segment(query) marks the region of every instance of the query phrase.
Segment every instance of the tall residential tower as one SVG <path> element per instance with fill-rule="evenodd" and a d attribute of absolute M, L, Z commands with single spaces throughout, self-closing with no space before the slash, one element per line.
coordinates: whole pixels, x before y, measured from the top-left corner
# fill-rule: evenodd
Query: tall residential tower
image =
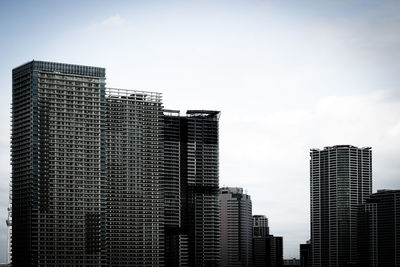
<path fill-rule="evenodd" d="M 162 106 L 160 93 L 107 88 L 106 92 L 105 131 L 105 159 L 106 189 L 102 197 L 105 201 L 106 259 L 106 266 L 162 266 L 164 261 L 164 223 L 163 219 L 164 215 L 162 192 L 163 151 L 162 146 Z"/>
<path fill-rule="evenodd" d="M 341 267 L 353 265 L 357 263 L 357 214 L 359 204 L 363 204 L 370 195 L 372 190 L 372 176 L 371 147 L 359 148 L 349 145 L 337 145 L 339 146 L 326 147 L 322 150 L 316 149 L 311 150 L 310 166 L 311 228 L 312 262 L 314 267 Z"/>
<path fill-rule="evenodd" d="M 165 257 L 167 266 L 206 266 L 220 266 L 220 225 L 218 197 L 219 183 L 219 144 L 218 129 L 219 111 L 195 110 L 186 111 L 186 116 L 181 116 L 179 111 L 165 110 L 164 115 L 164 174 L 163 181 L 165 208 Z"/>
<path fill-rule="evenodd" d="M 102 102 L 105 98 L 105 69 L 101 68 L 37 61 L 33 61 L 13 69 L 12 125 L 11 148 L 12 174 L 12 186 L 13 240 L 12 246 L 13 266 L 70 266 L 74 265 L 97 266 L 101 264 L 102 246 L 100 232 L 102 207 L 101 202 L 101 187 L 105 177 L 101 167 L 104 162 L 104 145 L 102 134 L 104 127 Z"/>

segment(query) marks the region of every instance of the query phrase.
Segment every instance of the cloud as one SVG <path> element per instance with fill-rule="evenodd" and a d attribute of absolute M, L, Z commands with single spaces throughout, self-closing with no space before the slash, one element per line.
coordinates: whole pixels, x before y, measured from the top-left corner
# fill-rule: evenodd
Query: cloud
<path fill-rule="evenodd" d="M 86 30 L 91 31 L 103 30 L 109 28 L 118 27 L 123 25 L 126 23 L 126 19 L 118 14 L 114 14 L 116 15 L 111 16 L 99 21 L 89 24 L 89 25 Z"/>
<path fill-rule="evenodd" d="M 102 21 L 101 24 L 104 25 L 110 26 L 115 25 L 121 25 L 125 23 L 125 19 L 118 14 L 111 16 Z"/>

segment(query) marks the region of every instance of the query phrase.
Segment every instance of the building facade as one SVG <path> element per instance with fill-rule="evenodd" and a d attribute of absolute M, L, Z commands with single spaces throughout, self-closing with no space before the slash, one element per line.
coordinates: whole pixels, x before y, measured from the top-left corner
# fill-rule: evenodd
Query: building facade
<path fill-rule="evenodd" d="M 105 135 L 105 165 L 106 181 L 105 201 L 106 262 L 107 266 L 132 266 L 133 262 L 137 266 L 160 266 L 164 264 L 164 204 L 162 192 L 163 151 L 162 146 L 162 134 L 163 118 L 161 98 L 161 93 L 106 88 Z"/>
<path fill-rule="evenodd" d="M 167 266 L 206 266 L 220 266 L 220 224 L 218 199 L 219 179 L 219 155 L 218 122 L 220 113 L 216 111 L 190 110 L 186 112 L 186 116 L 181 116 L 179 111 L 164 110 L 164 172 L 163 181 L 165 208 L 165 259 Z"/>
<path fill-rule="evenodd" d="M 378 190 L 378 192 L 371 195 L 364 205 L 360 205 L 359 214 L 359 266 L 374 267 L 378 267 L 400 266 L 400 190 Z"/>
<path fill-rule="evenodd" d="M 37 61 L 33 61 L 13 69 L 12 130 L 11 143 L 13 236 L 12 249 L 14 266 L 130 266 L 134 263 L 144 266 L 163 266 L 163 221 L 161 181 L 162 167 L 162 108 L 160 95 L 155 93 L 105 89 L 105 68 Z"/>
<path fill-rule="evenodd" d="M 300 260 L 298 259 L 292 258 L 294 259 L 284 259 L 283 262 L 283 266 L 286 267 L 298 267 L 302 266 L 300 264 Z"/>
<path fill-rule="evenodd" d="M 104 154 L 104 145 L 101 139 L 102 113 L 101 101 L 105 96 L 105 69 L 101 68 L 37 61 L 32 61 L 13 70 L 12 127 L 12 135 L 11 139 L 13 236 L 12 250 L 13 256 L 13 266 L 69 266 L 74 265 L 97 266 L 101 264 L 101 244 L 99 235 L 101 212 L 101 184 L 104 179 L 104 174 L 100 168 Z"/>
<path fill-rule="evenodd" d="M 253 261 L 254 267 L 279 267 L 283 266 L 283 237 L 274 236 L 269 233 L 268 219 L 263 215 L 253 215 Z"/>
<path fill-rule="evenodd" d="M 269 234 L 269 230 L 268 219 L 266 216 L 262 215 L 253 215 L 253 236 L 256 237 L 261 237 L 268 236 Z"/>
<path fill-rule="evenodd" d="M 164 193 L 164 197 L 165 207 L 164 211 L 165 227 L 165 266 L 189 266 L 188 238 L 187 211 L 187 176 L 184 168 L 185 164 L 186 146 L 184 140 L 185 132 L 183 131 L 184 125 L 184 118 L 181 117 L 179 111 L 171 110 L 164 110 L 163 128 L 164 146 L 164 173 L 162 182 Z"/>
<path fill-rule="evenodd" d="M 310 181 L 311 227 L 312 263 L 314 267 L 351 266 L 357 264 L 358 254 L 357 242 L 358 238 L 357 229 L 357 217 L 358 205 L 363 204 L 372 192 L 372 164 L 371 147 L 359 148 L 348 145 L 338 145 L 340 146 L 326 147 L 322 150 L 316 149 L 312 149 L 310 153 Z"/>
<path fill-rule="evenodd" d="M 219 200 L 221 211 L 221 266 L 225 267 L 232 266 L 253 266 L 252 261 L 252 229 L 253 225 L 252 212 L 252 203 L 249 195 L 243 193 L 243 188 L 224 187 L 220 189 L 219 196 Z"/>

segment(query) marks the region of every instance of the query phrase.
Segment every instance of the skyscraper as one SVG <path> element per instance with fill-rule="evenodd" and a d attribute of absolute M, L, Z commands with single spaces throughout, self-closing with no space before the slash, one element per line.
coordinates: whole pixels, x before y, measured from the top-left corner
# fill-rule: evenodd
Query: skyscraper
<path fill-rule="evenodd" d="M 374 267 L 379 267 L 400 266 L 400 190 L 378 190 L 378 192 L 371 195 L 364 205 L 360 205 L 359 216 L 359 266 Z"/>
<path fill-rule="evenodd" d="M 220 113 L 216 111 L 192 110 L 187 111 L 186 116 L 181 116 L 179 111 L 165 110 L 164 115 L 164 175 L 163 182 L 165 206 L 165 235 L 166 245 L 165 249 L 167 266 L 177 266 L 178 262 L 182 266 L 219 266 L 220 260 L 220 225 L 218 200 L 219 178 L 219 161 L 218 122 Z"/>
<path fill-rule="evenodd" d="M 162 160 L 162 107 L 160 94 L 154 93 L 123 90 L 105 89 L 105 68 L 37 61 L 33 61 L 13 69 L 13 89 L 11 155 L 12 162 L 13 266 L 130 266 L 134 263 L 149 266 L 163 266 L 162 248 L 163 244 L 161 182 Z"/>
<path fill-rule="evenodd" d="M 107 88 L 106 92 L 105 133 L 104 139 L 106 144 L 105 155 L 106 191 L 102 197 L 105 201 L 106 258 L 107 266 L 158 266 L 163 265 L 164 259 L 163 220 L 164 214 L 162 192 L 162 163 L 163 159 L 162 140 L 162 106 L 160 93 Z"/>
<path fill-rule="evenodd" d="M 242 188 L 225 187 L 220 189 L 219 199 L 221 210 L 221 266 L 227 267 L 230 266 L 253 266 L 252 261 L 252 235 L 253 229 L 252 206 L 250 196 L 244 193 Z"/>
<path fill-rule="evenodd" d="M 105 69 L 101 68 L 37 61 L 33 61 L 13 69 L 12 127 L 11 148 L 12 170 L 12 183 L 13 241 L 12 246 L 13 266 L 69 266 L 74 265 L 99 266 L 101 262 L 101 245 L 99 236 L 101 211 L 101 184 L 104 179 L 104 174 L 100 168 L 104 154 L 104 145 L 101 132 L 103 122 L 101 101 L 105 96 Z"/>
<path fill-rule="evenodd" d="M 164 173 L 162 183 L 164 194 L 165 245 L 165 264 L 167 267 L 180 266 L 188 266 L 188 246 L 187 242 L 188 238 L 187 223 L 186 225 L 187 213 L 187 180 L 183 163 L 186 147 L 182 139 L 181 127 L 182 119 L 179 111 L 168 110 L 164 110 L 164 122 L 163 126 L 164 146 Z"/>
<path fill-rule="evenodd" d="M 339 146 L 326 147 L 322 150 L 316 149 L 311 149 L 310 169 L 311 227 L 312 263 L 314 267 L 350 266 L 357 263 L 357 215 L 358 205 L 364 203 L 371 193 L 372 189 L 372 177 L 371 148 L 367 147 L 363 148 L 359 148 L 348 145 L 337 145 Z"/>

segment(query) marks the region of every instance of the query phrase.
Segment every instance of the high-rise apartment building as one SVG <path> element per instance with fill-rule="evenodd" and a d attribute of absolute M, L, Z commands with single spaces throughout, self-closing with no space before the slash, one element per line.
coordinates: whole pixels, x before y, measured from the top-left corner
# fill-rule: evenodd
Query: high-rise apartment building
<path fill-rule="evenodd" d="M 359 214 L 359 262 L 359 266 L 374 267 L 379 267 L 400 266 L 400 190 L 378 190 L 378 192 L 371 195 L 364 205 L 360 205 Z"/>
<path fill-rule="evenodd" d="M 163 113 L 160 93 L 126 90 L 122 89 L 106 88 L 105 133 L 105 163 L 106 189 L 101 198 L 105 200 L 105 224 L 106 240 L 102 240 L 106 245 L 106 266 L 158 266 L 163 265 L 164 258 L 163 221 L 164 214 L 162 192 L 162 163 L 163 159 L 162 138 Z"/>
<path fill-rule="evenodd" d="M 165 266 L 188 266 L 188 248 L 187 244 L 188 236 L 186 217 L 187 202 L 186 197 L 187 180 L 184 172 L 182 160 L 185 154 L 185 145 L 182 139 L 181 126 L 182 119 L 179 111 L 168 110 L 164 110 L 164 122 L 163 126 L 164 146 L 164 173 L 162 181 L 164 196 L 165 243 Z"/>
<path fill-rule="evenodd" d="M 12 183 L 13 241 L 12 246 L 13 266 L 84 266 L 99 266 L 101 262 L 101 252 L 100 223 L 102 209 L 101 202 L 101 186 L 105 177 L 101 167 L 105 156 L 102 132 L 104 125 L 102 102 L 105 98 L 105 69 L 101 68 L 36 61 L 32 61 L 13 70 L 12 125 L 11 150 L 12 168 Z"/>
<path fill-rule="evenodd" d="M 218 122 L 220 113 L 216 111 L 192 110 L 187 111 L 186 116 L 181 116 L 179 111 L 165 110 L 164 115 L 164 175 L 163 179 L 165 214 L 165 261 L 167 266 L 220 266 L 220 224 L 218 198 L 219 180 L 219 161 Z"/>
<path fill-rule="evenodd" d="M 41 266 L 153 266 L 163 266 L 163 204 L 161 186 L 162 164 L 162 112 L 161 97 L 158 93 L 105 89 L 105 68 L 37 61 L 33 61 L 13 69 L 12 135 L 11 139 L 13 236 L 12 249 L 14 267 Z"/>
<path fill-rule="evenodd" d="M 232 266 L 237 266 L 242 267 L 253 266 L 252 261 L 252 234 L 253 230 L 252 205 L 250 196 L 244 193 L 242 188 L 225 187 L 220 189 L 219 196 L 219 200 L 221 211 L 221 266 L 225 267 Z"/>
<path fill-rule="evenodd" d="M 337 145 L 339 146 L 326 147 L 322 150 L 316 149 L 311 149 L 310 169 L 311 223 L 311 239 L 312 263 L 314 267 L 330 267 L 335 266 L 339 267 L 353 265 L 357 263 L 357 213 L 359 204 L 363 204 L 370 195 L 372 190 L 372 163 L 371 148 L 367 147 L 363 148 L 359 148 L 348 145 Z"/>

